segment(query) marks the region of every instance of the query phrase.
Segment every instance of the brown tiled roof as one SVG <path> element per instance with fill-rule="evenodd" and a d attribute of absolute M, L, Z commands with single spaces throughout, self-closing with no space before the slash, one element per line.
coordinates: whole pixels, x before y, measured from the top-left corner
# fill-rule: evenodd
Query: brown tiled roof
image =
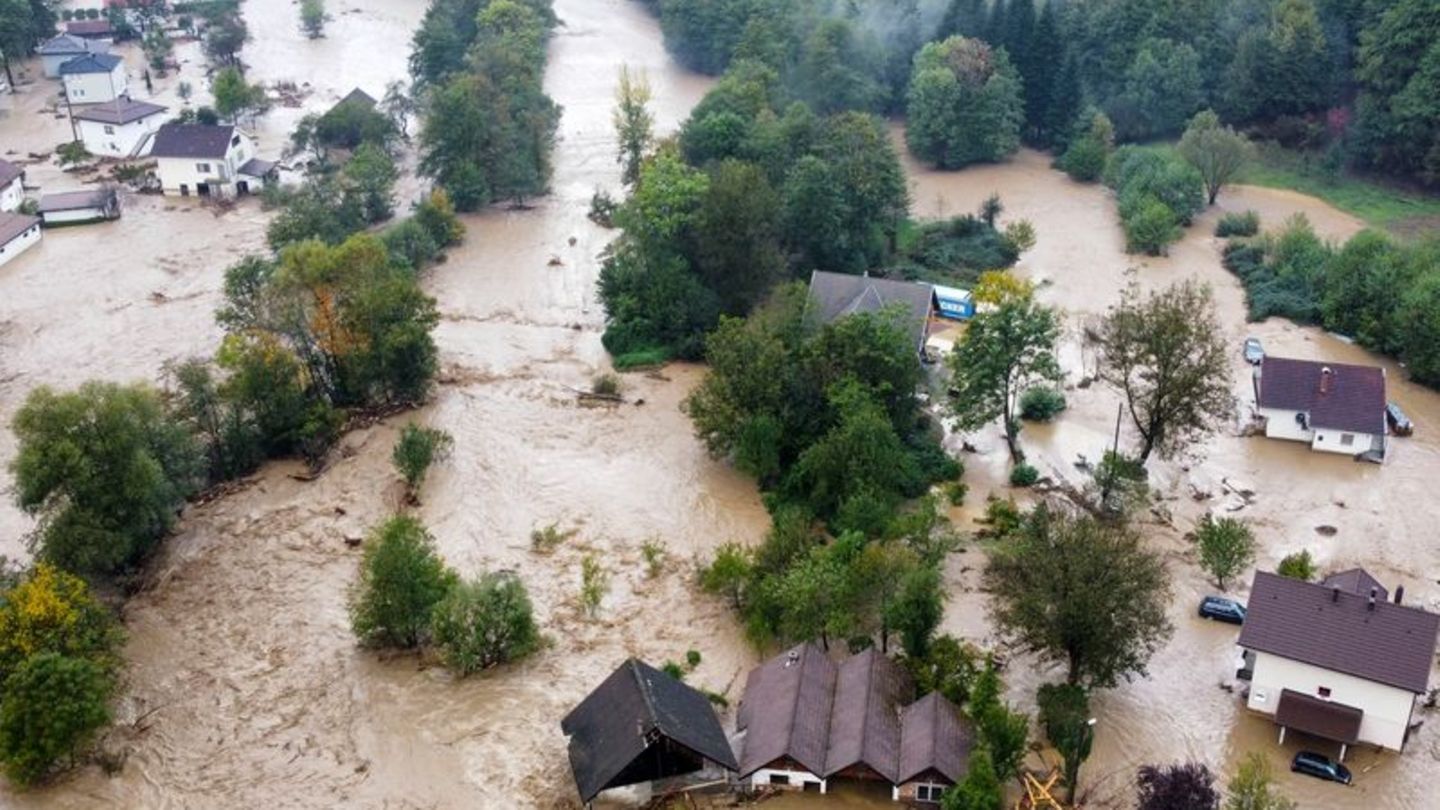
<path fill-rule="evenodd" d="M 1386 382 L 1384 369 L 1375 367 L 1310 361 L 1268 356 L 1261 362 L 1257 397 L 1259 407 L 1308 412 L 1311 427 L 1366 433 L 1379 436 L 1385 432 Z M 1327 368 L 1332 372 L 1328 384 L 1322 381 Z"/>
<path fill-rule="evenodd" d="M 814 642 L 808 642 L 792 648 L 762 664 L 749 674 L 737 720 L 737 729 L 746 733 L 739 771 L 742 778 L 779 759 L 788 757 L 816 775 L 825 773 L 832 704 L 838 668 Z"/>
<path fill-rule="evenodd" d="M 43 195 L 40 199 L 37 206 L 37 213 L 46 213 L 104 207 L 114 198 L 114 191 L 106 188 L 96 188 L 87 190 L 64 192 Z"/>
<path fill-rule="evenodd" d="M 1357 567 L 1332 574 L 1324 578 L 1321 584 L 1326 587 L 1338 587 L 1345 591 L 1369 598 L 1373 587 L 1379 600 L 1388 600 L 1389 592 L 1379 581 L 1362 568 Z"/>
<path fill-rule="evenodd" d="M 933 298 L 933 288 L 929 284 L 831 272 L 813 271 L 809 287 L 810 298 L 822 321 L 829 322 L 846 315 L 861 313 L 878 312 L 890 306 L 898 305 L 905 310 L 913 342 L 917 349 L 923 341 Z"/>
<path fill-rule="evenodd" d="M 0 188 L 4 188 L 12 182 L 23 175 L 23 170 L 20 166 L 0 158 Z"/>
<path fill-rule="evenodd" d="M 73 118 L 107 124 L 126 124 L 167 111 L 166 107 L 152 103 L 132 100 L 127 97 L 119 97 L 113 101 L 100 104 L 75 112 Z"/>
<path fill-rule="evenodd" d="M 863 764 L 893 782 L 897 781 L 901 734 L 899 708 L 914 697 L 914 686 L 907 673 L 877 649 L 871 648 L 846 658 L 839 666 L 830 723 L 824 776 Z"/>
<path fill-rule="evenodd" d="M 81 20 L 68 22 L 65 26 L 67 33 L 78 36 L 105 36 L 113 33 L 111 23 L 105 19 Z"/>
<path fill-rule="evenodd" d="M 647 756 L 640 763 L 636 762 L 663 737 L 692 753 L 733 770 L 737 763 L 707 697 L 668 675 L 633 658 L 626 661 L 562 720 L 562 729 L 570 738 L 569 753 L 572 769 L 582 801 L 588 802 L 604 789 L 690 770 L 687 756 L 674 763 L 658 762 Z"/>
<path fill-rule="evenodd" d="M 975 741 L 974 731 L 952 704 L 937 692 L 931 692 L 903 710 L 901 718 L 901 742 L 899 766 L 896 782 L 903 784 L 931 770 L 938 772 L 953 783 L 961 782 L 966 772 L 969 755 Z"/>
<path fill-rule="evenodd" d="M 41 222 L 37 217 L 15 213 L 0 212 L 0 245 L 7 244 Z"/>
<path fill-rule="evenodd" d="M 1364 714 L 1361 709 L 1323 699 L 1288 689 L 1283 688 L 1275 717 L 1276 724 L 1327 739 L 1349 744 L 1356 743 Z"/>
<path fill-rule="evenodd" d="M 1264 572 L 1255 573 L 1246 617 L 1238 642 L 1239 646 L 1419 693 L 1425 692 L 1440 630 L 1440 616 L 1416 608 L 1378 600 L 1372 607 L 1366 596 Z"/>
<path fill-rule="evenodd" d="M 227 153 L 235 131 L 233 126 L 168 123 L 161 126 L 157 131 L 151 153 L 151 157 L 184 158 L 223 158 Z"/>

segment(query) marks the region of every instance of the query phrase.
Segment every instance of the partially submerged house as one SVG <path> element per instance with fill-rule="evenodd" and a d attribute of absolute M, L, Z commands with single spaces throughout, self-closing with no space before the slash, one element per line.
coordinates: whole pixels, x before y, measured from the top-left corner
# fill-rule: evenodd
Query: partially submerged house
<path fill-rule="evenodd" d="M 934 312 L 935 300 L 933 287 L 927 283 L 878 278 L 867 275 L 854 275 L 821 271 L 813 271 L 809 286 L 809 295 L 811 304 L 822 321 L 827 323 L 848 315 L 880 312 L 892 308 L 902 313 L 917 354 L 922 354 L 928 334 L 930 319 Z"/>
<path fill-rule="evenodd" d="M 0 214 L 0 266 L 3 266 L 41 240 L 41 222 L 39 218 L 23 214 L 6 212 Z"/>
<path fill-rule="evenodd" d="M 46 227 L 88 223 L 118 219 L 120 215 L 119 196 L 114 188 L 104 187 L 77 191 L 46 194 L 40 198 L 36 211 Z"/>
<path fill-rule="evenodd" d="M 1315 584 L 1262 571 L 1256 574 L 1238 644 L 1245 651 L 1239 677 L 1250 682 L 1246 708 L 1273 717 L 1283 742 L 1287 729 L 1309 734 L 1339 743 L 1341 760 L 1349 746 L 1364 743 L 1402 751 L 1411 729 L 1416 697 L 1425 693 L 1440 631 L 1440 615 L 1402 604 L 1403 588 L 1397 588 L 1393 603 L 1384 588 L 1364 569 L 1352 569 Z"/>
<path fill-rule="evenodd" d="M 102 42 L 107 45 L 113 44 L 115 35 L 111 23 L 107 18 L 102 17 L 94 20 L 75 20 L 65 23 L 65 29 L 67 34 L 87 40 Z"/>
<path fill-rule="evenodd" d="M 90 40 L 71 34 L 65 33 L 54 37 L 39 46 L 37 53 L 41 58 L 43 75 L 48 78 L 57 78 L 61 76 L 60 69 L 62 65 L 76 58 L 92 54 L 104 54 L 109 52 L 109 44 L 103 40 Z"/>
<path fill-rule="evenodd" d="M 167 107 L 122 97 L 112 101 L 78 110 L 73 115 L 82 141 L 89 153 L 113 157 L 134 157 L 139 155 L 164 120 Z"/>
<path fill-rule="evenodd" d="M 163 193 L 227 198 L 259 191 L 275 174 L 275 164 L 257 159 L 257 148 L 253 138 L 233 126 L 169 123 L 161 126 L 154 135 L 150 156 L 157 160 L 155 174 Z"/>
<path fill-rule="evenodd" d="M 626 661 L 562 720 L 562 730 L 569 738 L 569 758 L 581 801 L 588 805 L 601 791 L 703 771 L 710 764 L 733 772 L 738 764 L 710 703 L 703 694 L 668 675 L 633 658 Z"/>
<path fill-rule="evenodd" d="M 69 60 L 60 66 L 60 74 L 67 100 L 72 104 L 94 104 L 114 101 L 128 93 L 128 82 L 123 59 L 116 55 L 105 53 L 92 53 Z"/>
<path fill-rule="evenodd" d="M 773 786 L 827 792 L 836 779 L 887 783 L 895 800 L 937 802 L 943 791 L 963 778 L 973 736 L 954 706 L 934 692 L 912 703 L 915 689 L 907 673 L 877 649 L 863 651 L 836 663 L 815 643 L 806 643 L 781 653 L 750 672 L 737 719 L 737 731 L 742 734 L 741 779 L 756 787 Z"/>
<path fill-rule="evenodd" d="M 1263 420 L 1266 437 L 1306 442 L 1314 450 L 1383 459 L 1385 448 L 1386 375 L 1383 368 L 1266 356 L 1253 373 L 1258 416 Z"/>
<path fill-rule="evenodd" d="M 21 167 L 4 159 L 0 159 L 0 212 L 8 212 L 17 210 L 24 201 L 23 181 L 25 173 Z"/>

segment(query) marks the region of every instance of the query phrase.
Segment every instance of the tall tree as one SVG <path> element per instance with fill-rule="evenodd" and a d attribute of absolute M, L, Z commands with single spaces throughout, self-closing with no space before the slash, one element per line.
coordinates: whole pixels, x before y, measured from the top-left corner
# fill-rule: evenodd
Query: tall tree
<path fill-rule="evenodd" d="M 1179 150 L 1182 156 L 1199 171 L 1204 182 L 1209 204 L 1213 205 L 1219 193 L 1254 156 L 1254 150 L 1248 139 L 1228 126 L 1221 126 L 1218 116 L 1212 110 L 1203 110 L 1192 118 L 1179 144 Z"/>
<path fill-rule="evenodd" d="M 1363 164 L 1392 172 L 1417 175 L 1430 184 L 1440 183 L 1440 10 L 1432 0 L 1399 0 L 1389 5 L 1361 32 L 1356 74 L 1362 89 L 1357 104 L 1356 150 Z"/>
<path fill-rule="evenodd" d="M 1003 49 L 995 49 L 982 40 L 956 37 L 926 45 L 917 55 L 907 97 L 907 143 L 911 152 L 921 159 L 946 169 L 956 169 L 975 162 L 998 161 L 1017 150 L 1025 113 L 1020 76 Z"/>
<path fill-rule="evenodd" d="M 1225 806 L 1226 810 L 1296 810 L 1297 804 L 1280 793 L 1275 789 L 1273 772 L 1264 755 L 1259 753 L 1249 753 L 1227 785 L 1228 795 Z"/>
<path fill-rule="evenodd" d="M 642 70 L 633 74 L 627 65 L 621 65 L 616 93 L 616 106 L 612 116 L 618 139 L 617 161 L 622 165 L 622 182 L 631 186 L 638 180 L 642 160 L 652 144 L 654 117 L 649 108 L 652 94 L 646 73 Z"/>
<path fill-rule="evenodd" d="M 1253 562 L 1255 555 L 1255 539 L 1249 526 L 1241 520 L 1227 517 L 1216 519 L 1207 514 L 1196 528 L 1195 534 L 1202 567 L 1214 576 L 1219 587 L 1223 592 L 1227 580 L 1241 572 Z"/>
<path fill-rule="evenodd" d="M 1199 56 L 1189 44 L 1162 39 L 1148 39 L 1142 43 L 1124 78 L 1124 91 L 1110 106 L 1109 113 L 1120 133 L 1126 138 L 1143 139 L 1178 132 L 1201 104 L 1202 82 Z"/>
<path fill-rule="evenodd" d="M 1143 298 L 1134 285 L 1126 290 L 1119 305 L 1108 314 L 1101 325 L 1101 348 L 1105 358 L 1099 376 L 1124 395 L 1128 414 L 1143 443 L 1138 457 L 1143 464 L 1156 449 L 1168 457 L 1199 441 L 1234 414 L 1234 398 L 1231 392 L 1228 354 L 1209 287 L 1189 279 Z"/>

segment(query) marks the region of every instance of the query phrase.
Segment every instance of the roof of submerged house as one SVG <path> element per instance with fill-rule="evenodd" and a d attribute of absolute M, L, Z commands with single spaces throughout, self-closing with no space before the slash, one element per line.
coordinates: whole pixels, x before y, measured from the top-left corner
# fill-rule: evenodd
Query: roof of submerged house
<path fill-rule="evenodd" d="M 226 154 L 235 131 L 234 126 L 218 125 L 168 123 L 161 126 L 156 133 L 151 157 L 203 158 L 223 158 Z"/>
<path fill-rule="evenodd" d="M 1379 435 L 1385 432 L 1386 381 L 1384 369 L 1376 367 L 1312 361 L 1266 356 L 1260 366 L 1257 398 L 1259 407 L 1306 412 L 1313 427 Z"/>
<path fill-rule="evenodd" d="M 62 33 L 48 40 L 36 50 L 41 55 L 85 54 L 91 52 L 90 46 L 80 37 L 67 33 Z"/>
<path fill-rule="evenodd" d="M 906 672 L 873 646 L 846 659 L 839 664 L 833 701 L 826 757 L 825 776 L 856 766 L 867 766 L 892 782 L 897 782 L 901 741 L 899 708 L 914 696 L 914 685 Z"/>
<path fill-rule="evenodd" d="M 1348 592 L 1368 597 L 1374 588 L 1378 599 L 1385 600 L 1389 598 L 1389 592 L 1378 580 L 1362 568 L 1357 567 L 1328 575 L 1322 580 L 1321 584 L 1326 587 L 1338 587 Z"/>
<path fill-rule="evenodd" d="M 0 159 L 0 189 L 6 186 L 23 176 L 23 169 L 19 166 L 7 160 Z"/>
<path fill-rule="evenodd" d="M 822 320 L 828 322 L 847 315 L 878 312 L 892 306 L 901 307 L 907 314 L 914 344 L 918 347 L 923 338 L 933 299 L 933 289 L 930 284 L 822 271 L 813 271 L 809 287 L 809 296 Z"/>
<path fill-rule="evenodd" d="M 901 742 L 897 783 L 908 782 L 931 770 L 938 772 L 957 784 L 965 776 L 969 755 L 975 740 L 974 731 L 960 718 L 957 708 L 937 692 L 931 692 L 903 710 L 901 716 Z"/>
<path fill-rule="evenodd" d="M 62 76 L 89 74 L 109 73 L 123 62 L 121 58 L 112 54 L 102 53 L 88 53 L 67 61 L 60 66 L 59 71 Z"/>
<path fill-rule="evenodd" d="M 65 23 L 66 32 L 72 35 L 83 37 L 102 37 L 112 35 L 113 30 L 109 20 L 101 18 L 94 20 L 76 20 Z"/>
<path fill-rule="evenodd" d="M 7 244 L 41 222 L 37 217 L 16 213 L 0 212 L 0 245 Z"/>
<path fill-rule="evenodd" d="M 825 772 L 832 709 L 838 669 L 818 645 L 809 641 L 772 658 L 750 672 L 737 719 L 737 729 L 747 733 L 739 769 L 742 778 L 776 760 L 789 757 L 814 774 Z"/>
<path fill-rule="evenodd" d="M 137 101 L 122 96 L 114 100 L 76 111 L 73 116 L 79 120 L 91 121 L 105 124 L 124 125 L 165 112 L 168 108 L 164 106 L 142 101 Z"/>
<path fill-rule="evenodd" d="M 38 213 L 47 213 L 105 207 L 114 199 L 115 193 L 112 189 L 104 188 L 47 194 L 41 197 L 36 208 Z"/>

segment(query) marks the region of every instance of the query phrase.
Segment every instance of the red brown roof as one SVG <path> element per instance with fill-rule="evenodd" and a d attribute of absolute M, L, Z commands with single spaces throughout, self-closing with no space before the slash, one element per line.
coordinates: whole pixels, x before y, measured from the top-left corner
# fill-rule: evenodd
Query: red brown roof
<path fill-rule="evenodd" d="M 16 213 L 0 212 L 0 246 L 10 243 L 35 226 L 40 225 L 40 219 L 33 216 Z"/>
<path fill-rule="evenodd" d="M 937 692 L 931 692 L 903 710 L 901 718 L 901 744 L 899 766 L 896 782 L 900 784 L 910 781 L 930 771 L 936 772 L 953 783 L 961 782 L 967 770 L 969 755 L 975 740 L 974 732 L 951 703 Z"/>
<path fill-rule="evenodd" d="M 1321 584 L 1326 587 L 1338 587 L 1345 591 L 1363 596 L 1368 598 L 1373 589 L 1379 600 L 1386 600 L 1389 596 L 1388 590 L 1376 579 L 1362 568 L 1357 567 L 1328 575 L 1323 579 Z"/>
<path fill-rule="evenodd" d="M 17 179 L 23 177 L 23 169 L 19 166 L 4 159 L 0 159 L 0 188 L 4 188 Z"/>
<path fill-rule="evenodd" d="M 1361 709 L 1323 699 L 1288 689 L 1283 688 L 1275 717 L 1276 724 L 1327 739 L 1349 744 L 1356 743 L 1364 714 Z"/>
<path fill-rule="evenodd" d="M 1260 407 L 1308 413 L 1311 427 L 1381 435 L 1385 432 L 1386 382 L 1384 370 L 1376 367 L 1312 361 L 1266 356 L 1258 370 L 1257 403 Z"/>
<path fill-rule="evenodd" d="M 754 669 L 748 677 L 737 719 L 737 729 L 746 733 L 739 774 L 743 778 L 777 760 L 789 757 L 813 774 L 825 773 L 831 714 L 838 668 L 814 642 L 808 642 L 787 650 Z"/>
<path fill-rule="evenodd" d="M 1371 606 L 1368 595 L 1257 571 L 1253 582 L 1246 618 L 1237 644 L 1244 648 L 1270 654 L 1418 693 L 1426 692 L 1440 628 L 1440 615 L 1380 600 Z"/>
<path fill-rule="evenodd" d="M 831 714 L 825 769 L 826 776 L 857 766 L 866 766 L 893 783 L 897 781 L 901 742 L 900 707 L 914 697 L 914 686 L 907 673 L 877 649 L 871 648 L 851 656 L 840 664 Z"/>

